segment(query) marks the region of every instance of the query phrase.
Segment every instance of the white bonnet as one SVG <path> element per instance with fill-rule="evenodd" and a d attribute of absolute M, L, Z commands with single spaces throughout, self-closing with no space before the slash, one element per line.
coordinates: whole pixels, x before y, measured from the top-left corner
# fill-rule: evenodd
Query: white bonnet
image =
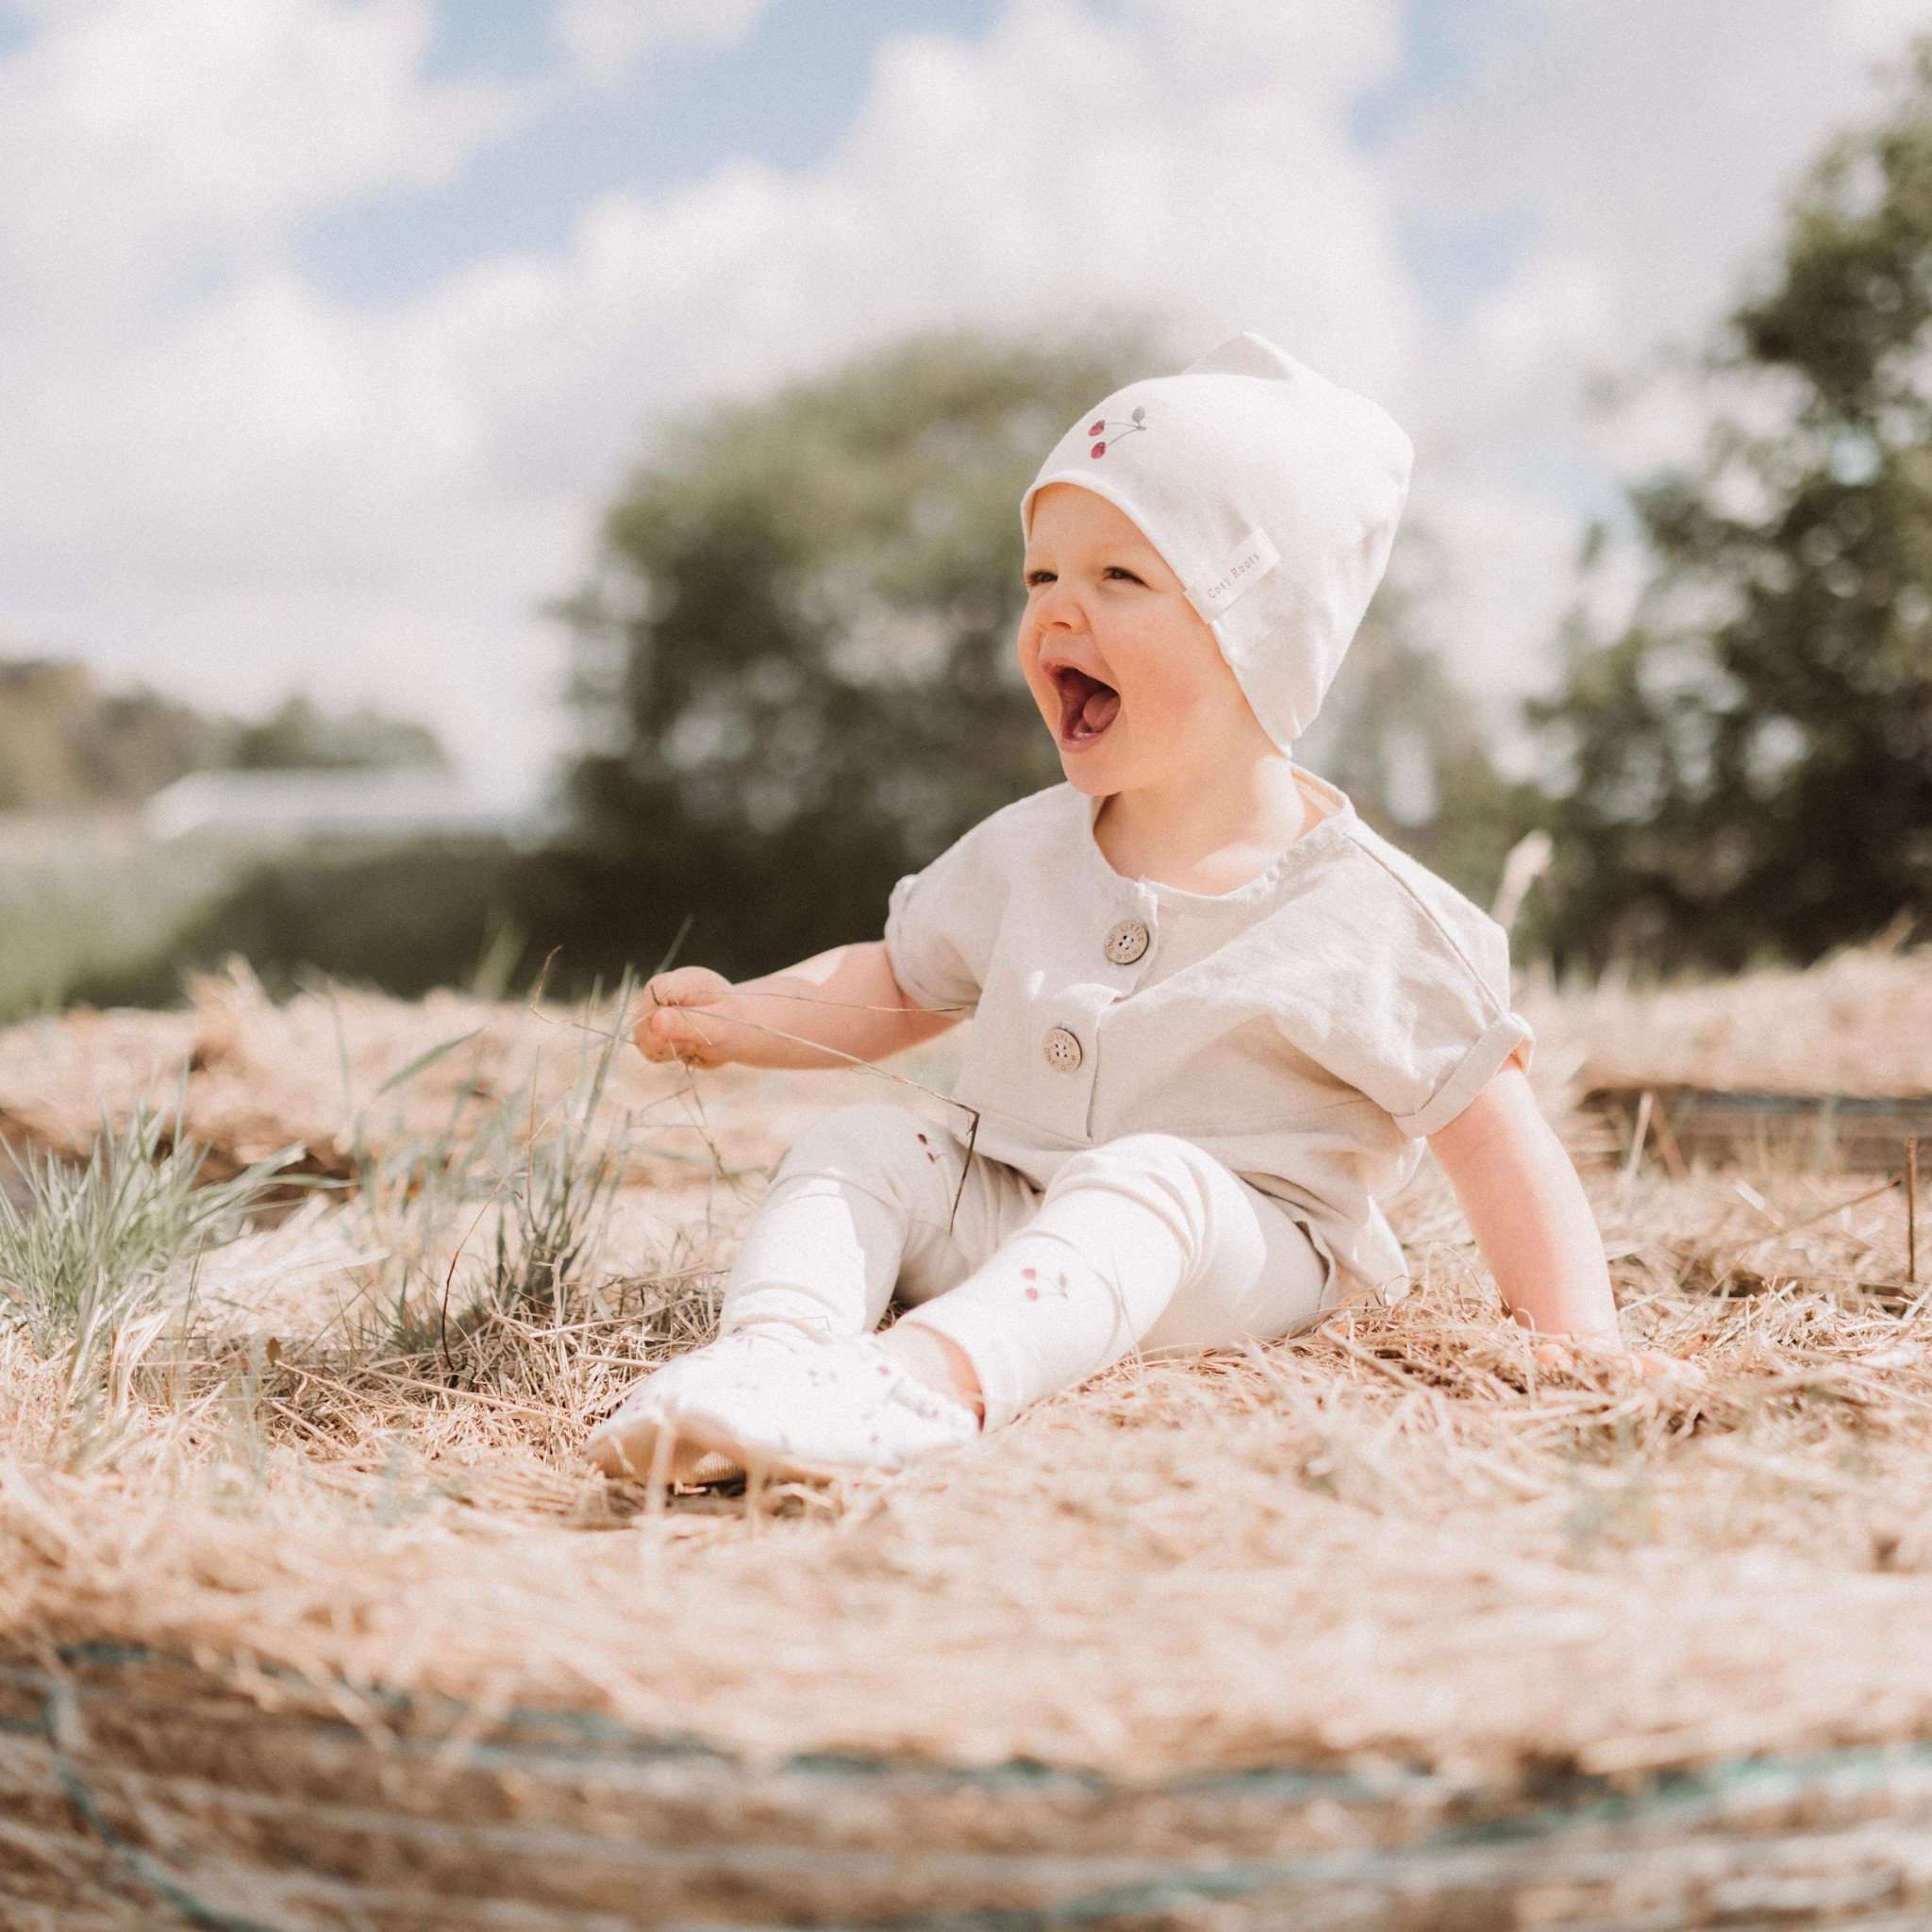
<path fill-rule="evenodd" d="M 1131 382 L 1082 415 L 1055 446 L 1021 500 L 1023 533 L 1029 535 L 1032 498 L 1051 482 L 1075 483 L 1107 498 L 1133 521 L 1180 580 L 1271 740 L 1285 752 L 1312 722 L 1383 574 L 1408 490 L 1413 454 L 1410 439 L 1377 404 L 1326 379 L 1258 335 L 1244 332 L 1175 375 Z"/>

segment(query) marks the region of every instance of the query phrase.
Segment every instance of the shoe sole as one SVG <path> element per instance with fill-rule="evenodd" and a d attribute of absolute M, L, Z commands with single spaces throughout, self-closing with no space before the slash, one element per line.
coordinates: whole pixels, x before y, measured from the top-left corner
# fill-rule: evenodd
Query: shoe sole
<path fill-rule="evenodd" d="M 699 1445 L 703 1450 L 724 1456 L 755 1478 L 760 1475 L 820 1480 L 837 1480 L 871 1473 L 895 1474 L 896 1470 L 880 1464 L 819 1462 L 777 1450 L 744 1445 L 726 1426 L 709 1423 L 700 1415 L 677 1418 L 675 1424 L 679 1439 Z"/>
<path fill-rule="evenodd" d="M 694 1470 L 707 1456 L 717 1455 L 746 1474 L 833 1480 L 874 1471 L 896 1473 L 881 1465 L 822 1463 L 741 1443 L 731 1431 L 699 1418 L 641 1417 L 622 1430 L 598 1430 L 586 1444 L 587 1457 L 608 1476 L 644 1482 L 694 1482 Z M 666 1466 L 661 1472 L 655 1466 L 662 1440 L 670 1441 Z"/>
<path fill-rule="evenodd" d="M 606 1475 L 621 1479 L 690 1483 L 719 1478 L 699 1478 L 695 1473 L 708 1452 L 674 1420 L 641 1416 L 619 1429 L 607 1424 L 592 1433 L 586 1445 L 586 1455 Z M 668 1439 L 667 1464 L 661 1472 L 656 1467 L 661 1445 Z"/>
<path fill-rule="evenodd" d="M 915 1457 L 913 1462 L 814 1460 L 797 1454 L 745 1442 L 726 1423 L 711 1419 L 700 1409 L 677 1413 L 673 1421 L 680 1438 L 724 1457 L 749 1471 L 756 1462 L 771 1474 L 833 1480 L 873 1474 L 900 1474 L 924 1457 Z M 937 1455 L 970 1446 L 974 1438 L 936 1447 L 931 1453 Z"/>

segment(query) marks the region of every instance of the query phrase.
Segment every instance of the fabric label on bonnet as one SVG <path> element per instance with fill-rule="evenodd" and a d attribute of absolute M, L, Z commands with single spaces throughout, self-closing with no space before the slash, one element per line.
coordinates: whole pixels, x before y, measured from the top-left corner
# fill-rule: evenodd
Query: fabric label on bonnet
<path fill-rule="evenodd" d="M 1264 530 L 1251 529 L 1220 570 L 1208 578 L 1189 587 L 1189 595 L 1199 614 L 1210 621 L 1224 612 L 1252 586 L 1266 576 L 1280 562 L 1276 547 Z"/>

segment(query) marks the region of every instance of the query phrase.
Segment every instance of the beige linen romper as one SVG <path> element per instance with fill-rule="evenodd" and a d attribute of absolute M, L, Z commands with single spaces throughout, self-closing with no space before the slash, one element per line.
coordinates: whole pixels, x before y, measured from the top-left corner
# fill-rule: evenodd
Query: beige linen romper
<path fill-rule="evenodd" d="M 898 984 L 923 1008 L 965 1008 L 973 1014 L 950 1134 L 909 1108 L 864 1103 L 831 1115 L 789 1153 L 731 1272 L 720 1326 L 773 1315 L 858 1333 L 877 1323 L 895 1280 L 911 1320 L 949 1334 L 973 1360 L 987 1397 L 987 1428 L 1139 1346 L 1149 1354 L 1288 1333 L 1351 1301 L 1398 1299 L 1411 1285 L 1405 1257 L 1380 1204 L 1413 1175 L 1424 1147 L 1514 1055 L 1526 1069 L 1535 1035 L 1511 1006 L 1507 935 L 1489 914 L 1363 823 L 1341 790 L 1297 767 L 1317 820 L 1260 874 L 1232 891 L 1208 895 L 1115 872 L 1092 832 L 1101 801 L 1061 782 L 995 811 L 891 891 L 883 941 Z M 970 1166 L 965 1107 L 980 1113 Z M 1095 1320 L 1091 1301 L 1104 1289 L 1112 1318 Z"/>

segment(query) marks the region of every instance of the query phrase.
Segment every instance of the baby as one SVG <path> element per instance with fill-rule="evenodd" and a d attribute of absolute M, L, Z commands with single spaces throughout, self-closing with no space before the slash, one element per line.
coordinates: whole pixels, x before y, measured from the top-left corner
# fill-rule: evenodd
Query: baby
<path fill-rule="evenodd" d="M 979 1115 L 974 1141 L 894 1102 L 860 1101 L 822 1117 L 788 1151 L 729 1270 L 716 1339 L 646 1375 L 590 1440 L 591 1457 L 610 1474 L 685 1477 L 707 1456 L 784 1475 L 895 1469 L 968 1441 L 1127 1355 L 1187 1353 L 1295 1334 L 1355 1302 L 1391 1303 L 1412 1284 L 1381 1202 L 1414 1174 L 1425 1141 L 1446 1171 L 1507 1305 L 1550 1363 L 1574 1348 L 1624 1354 L 1601 1240 L 1576 1173 L 1526 1081 L 1534 1031 L 1511 1007 L 1507 934 L 1486 912 L 1364 824 L 1344 792 L 1291 761 L 1382 575 L 1410 481 L 1411 442 L 1383 409 L 1246 333 L 1175 375 L 1131 383 L 1081 415 L 1021 498 L 1026 605 L 1017 633 L 1018 664 L 1059 750 L 1066 780 L 997 810 L 891 891 L 884 934 L 738 987 L 698 966 L 658 974 L 636 1041 L 651 1060 L 800 1067 L 877 1061 L 976 1017 L 953 1098 Z M 1669 1358 L 1635 1354 L 1639 1373 L 1665 1372 Z M 879 1333 L 896 1291 L 906 1312 Z"/>

